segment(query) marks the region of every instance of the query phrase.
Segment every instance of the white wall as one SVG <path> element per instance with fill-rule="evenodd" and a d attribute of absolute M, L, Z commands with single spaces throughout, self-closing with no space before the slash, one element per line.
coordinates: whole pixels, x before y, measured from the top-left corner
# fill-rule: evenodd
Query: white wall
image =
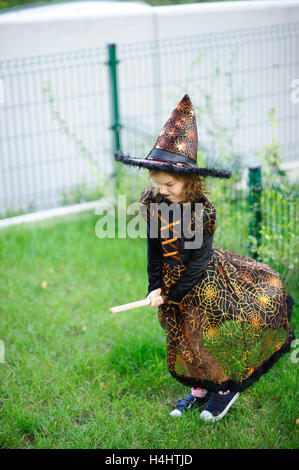
<path fill-rule="evenodd" d="M 126 43 L 197 34 L 207 32 L 216 32 L 253 26 L 294 22 L 299 21 L 299 0 L 271 0 L 263 1 L 220 2 L 152 7 L 142 2 L 78 2 L 27 8 L 0 14 L 0 60 L 105 46 L 109 42 Z"/>
<path fill-rule="evenodd" d="M 112 40 L 127 42 L 133 42 L 140 37 L 144 40 L 152 40 L 152 9 L 145 4 L 136 2 L 129 3 L 123 2 L 83 2 L 78 2 L 26 8 L 6 13 L 0 15 L 0 41 L 2 45 L 0 53 L 0 60 L 69 51 L 103 46 Z"/>
<path fill-rule="evenodd" d="M 255 27 L 272 24 L 280 24 L 299 21 L 299 1 L 295 0 L 276 1 L 260 1 L 254 2 L 250 1 L 230 2 L 217 2 L 185 5 L 167 6 L 160 7 L 155 9 L 158 20 L 158 32 L 160 38 L 167 37 L 173 37 L 178 35 L 188 35 L 211 32 L 228 31 L 234 29 L 240 29 L 250 27 Z"/>

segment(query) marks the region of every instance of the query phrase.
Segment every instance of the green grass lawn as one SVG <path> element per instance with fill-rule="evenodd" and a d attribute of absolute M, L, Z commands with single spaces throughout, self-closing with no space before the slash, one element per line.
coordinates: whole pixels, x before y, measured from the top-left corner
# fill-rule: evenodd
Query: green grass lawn
<path fill-rule="evenodd" d="M 207 424 L 200 420 L 198 410 L 191 411 L 182 419 L 173 419 L 168 415 L 177 399 L 190 391 L 176 381 L 167 372 L 164 330 L 159 325 L 155 309 L 141 308 L 111 316 L 109 307 L 144 298 L 147 290 L 146 255 L 146 239 L 98 239 L 93 231 L 98 217 L 89 212 L 75 219 L 48 222 L 30 227 L 17 227 L 0 232 L 1 277 L 0 282 L 0 337 L 5 343 L 5 363 L 0 365 L 0 448 L 66 448 L 145 449 L 298 448 L 296 429 L 299 363 L 291 362 L 291 353 L 287 354 L 254 386 L 242 393 L 225 418 L 216 424 Z M 298 312 L 298 305 L 291 323 L 295 330 L 295 316 Z"/>

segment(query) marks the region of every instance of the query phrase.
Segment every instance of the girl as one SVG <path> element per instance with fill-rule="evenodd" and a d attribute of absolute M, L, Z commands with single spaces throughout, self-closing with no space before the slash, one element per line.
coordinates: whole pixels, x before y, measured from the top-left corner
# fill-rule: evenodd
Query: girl
<path fill-rule="evenodd" d="M 158 315 L 161 326 L 166 329 L 167 347 L 167 367 L 172 376 L 180 382 L 191 387 L 191 393 L 180 400 L 170 414 L 174 417 L 181 416 L 188 408 L 208 402 L 200 415 L 203 420 L 213 422 L 222 418 L 242 391 L 267 372 L 282 355 L 289 350 L 294 337 L 289 322 L 294 300 L 285 290 L 278 274 L 270 266 L 245 256 L 222 249 L 213 245 L 213 239 L 216 227 L 216 209 L 205 195 L 205 184 L 201 177 L 210 176 L 227 179 L 232 175 L 227 169 L 199 168 L 196 159 L 198 142 L 195 114 L 189 96 L 185 95 L 164 126 L 153 149 L 145 159 L 136 159 L 116 152 L 115 159 L 129 165 L 148 168 L 155 187 L 145 188 L 140 197 L 140 213 L 147 220 L 148 292 L 151 307 L 158 307 Z M 190 248 L 190 240 L 201 234 L 201 243 L 195 247 Z M 158 237 L 153 237 L 151 228 L 156 220 L 158 228 Z M 173 209 L 166 214 L 165 204 Z M 187 233 L 184 228 L 189 221 Z"/>

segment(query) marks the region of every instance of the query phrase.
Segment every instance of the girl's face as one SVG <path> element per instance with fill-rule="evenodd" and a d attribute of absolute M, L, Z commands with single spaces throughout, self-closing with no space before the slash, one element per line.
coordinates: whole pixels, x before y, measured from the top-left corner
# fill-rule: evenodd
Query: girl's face
<path fill-rule="evenodd" d="M 181 181 L 175 178 L 175 176 L 169 173 L 163 173 L 161 172 L 151 177 L 156 185 L 159 192 L 172 202 L 182 202 L 184 195 L 183 188 L 184 190 L 184 181 Z"/>

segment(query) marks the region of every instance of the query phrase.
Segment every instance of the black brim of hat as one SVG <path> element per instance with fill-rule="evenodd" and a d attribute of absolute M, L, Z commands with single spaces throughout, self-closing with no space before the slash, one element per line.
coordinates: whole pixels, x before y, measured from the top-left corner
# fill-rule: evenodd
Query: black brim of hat
<path fill-rule="evenodd" d="M 211 167 L 202 168 L 198 167 L 189 167 L 186 165 L 180 166 L 159 160 L 153 160 L 134 158 L 128 155 L 125 155 L 119 152 L 114 153 L 115 160 L 127 165 L 136 166 L 140 168 L 152 169 L 156 169 L 162 171 L 184 174 L 195 174 L 206 177 L 210 176 L 217 178 L 230 178 L 232 175 L 231 171 L 224 169 L 218 169 Z"/>

